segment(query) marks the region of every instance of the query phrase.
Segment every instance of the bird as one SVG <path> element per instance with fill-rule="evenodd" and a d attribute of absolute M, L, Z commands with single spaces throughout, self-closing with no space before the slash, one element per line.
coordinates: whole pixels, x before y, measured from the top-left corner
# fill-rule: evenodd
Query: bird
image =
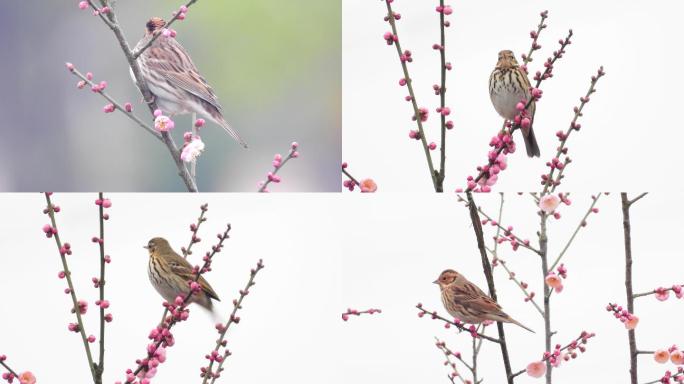
<path fill-rule="evenodd" d="M 501 322 L 511 323 L 519 326 L 533 333 L 534 331 L 513 319 L 502 310 L 501 306 L 474 284 L 466 279 L 464 276 L 451 269 L 448 269 L 443 271 L 434 283 L 439 285 L 441 292 L 441 297 L 444 307 L 450 315 L 466 323 L 473 324 L 479 324 L 487 320 Z"/>
<path fill-rule="evenodd" d="M 193 268 L 189 262 L 174 251 L 166 239 L 159 237 L 155 237 L 150 240 L 145 247 L 149 253 L 148 273 L 150 281 L 159 294 L 169 303 L 173 303 L 177 296 L 185 297 L 190 291 L 188 281 L 194 280 L 196 275 L 193 271 Z M 212 300 L 220 301 L 219 297 L 208 282 L 201 275 L 196 281 L 201 286 L 201 291 L 192 295 L 189 300 L 190 303 L 196 303 L 213 313 L 213 307 Z"/>
<path fill-rule="evenodd" d="M 507 120 L 514 120 L 519 113 L 516 106 L 521 101 L 526 102 L 531 99 L 531 85 L 526 71 L 520 67 L 512 51 L 508 50 L 501 50 L 498 55 L 498 61 L 490 76 L 489 83 L 489 89 L 491 101 L 495 109 L 500 116 Z M 533 129 L 534 118 L 536 107 L 535 102 L 531 101 L 527 109 L 531 122 L 530 126 L 525 128 L 521 127 L 521 129 L 528 157 L 539 157 L 540 153 Z"/>
<path fill-rule="evenodd" d="M 200 73 L 186 50 L 175 38 L 162 33 L 167 21 L 157 17 L 153 17 L 146 23 L 145 34 L 135 47 L 135 52 L 141 49 L 158 34 L 162 34 L 149 45 L 136 60 L 140 68 L 142 75 L 154 97 L 153 100 L 161 111 L 172 116 L 178 114 L 196 113 L 219 125 L 234 139 L 243 147 L 247 149 L 247 144 L 243 141 L 235 129 L 228 124 L 223 115 L 221 106 L 212 88 Z M 136 81 L 131 68 L 131 77 Z"/>

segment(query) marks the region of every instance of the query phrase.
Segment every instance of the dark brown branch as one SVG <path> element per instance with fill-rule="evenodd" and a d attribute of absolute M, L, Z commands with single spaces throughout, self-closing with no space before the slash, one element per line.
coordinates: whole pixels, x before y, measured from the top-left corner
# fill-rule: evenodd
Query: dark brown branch
<path fill-rule="evenodd" d="M 621 195 L 621 201 L 623 217 L 624 244 L 625 250 L 625 283 L 627 299 L 627 309 L 629 313 L 634 313 L 634 297 L 632 279 L 632 267 L 633 263 L 631 243 L 631 237 L 630 206 L 635 202 L 645 196 L 645 193 L 640 195 L 632 201 L 629 200 L 627 194 L 623 192 Z M 637 359 L 638 355 L 638 351 L 636 342 L 635 329 L 628 330 L 628 335 L 630 354 L 630 376 L 631 384 L 638 384 L 638 364 Z"/>
<path fill-rule="evenodd" d="M 488 285 L 490 297 L 496 302 L 497 296 L 493 277 L 492 268 L 486 253 L 483 231 L 477 207 L 474 201 L 471 191 L 466 191 L 471 220 L 475 234 L 484 272 Z M 497 321 L 497 326 L 499 337 L 502 356 L 506 373 L 507 383 L 512 384 L 514 383 L 512 371 L 504 332 L 503 323 Z"/>

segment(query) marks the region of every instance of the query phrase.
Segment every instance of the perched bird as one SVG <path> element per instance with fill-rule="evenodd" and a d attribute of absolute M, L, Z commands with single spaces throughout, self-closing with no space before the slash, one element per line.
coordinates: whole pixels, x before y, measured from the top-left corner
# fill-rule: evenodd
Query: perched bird
<path fill-rule="evenodd" d="M 180 295 L 184 297 L 190 292 L 189 281 L 195 278 L 191 264 L 173 250 L 166 239 L 159 237 L 155 237 L 148 242 L 148 245 L 144 246 L 149 252 L 149 263 L 148 272 L 149 278 L 152 284 L 161 296 L 168 302 L 173 303 L 176 297 Z M 220 301 L 217 295 L 208 282 L 201 275 L 196 283 L 199 283 L 202 290 L 191 297 L 189 302 L 196 303 L 212 312 L 212 299 Z"/>
<path fill-rule="evenodd" d="M 531 98 L 531 85 L 526 72 L 518 64 L 512 51 L 508 50 L 504 50 L 498 53 L 498 61 L 495 68 L 490 75 L 489 86 L 490 97 L 493 105 L 498 114 L 507 120 L 513 120 L 519 113 L 516 107 L 519 102 L 525 102 Z M 536 106 L 534 100 L 529 106 L 527 110 L 529 114 L 531 122 L 530 126 L 526 128 L 521 128 L 528 157 L 539 157 L 540 153 L 533 129 L 533 125 Z"/>
<path fill-rule="evenodd" d="M 211 87 L 200 74 L 187 52 L 174 37 L 159 36 L 137 59 L 143 77 L 146 81 L 157 105 L 163 112 L 171 115 L 178 114 L 197 113 L 218 124 L 243 147 L 247 148 L 246 144 L 224 118 L 221 105 Z M 157 34 L 161 33 L 167 22 L 160 18 L 153 17 L 146 24 L 145 36 L 138 42 L 136 49 L 143 47 Z"/>
<path fill-rule="evenodd" d="M 511 323 L 515 324 L 533 333 L 535 332 L 518 322 L 502 311 L 500 305 L 487 295 L 479 288 L 457 272 L 451 269 L 447 269 L 441 273 L 439 277 L 434 283 L 439 285 L 441 292 L 441 296 L 444 307 L 450 315 L 466 323 L 473 324 L 478 324 L 487 320 Z"/>

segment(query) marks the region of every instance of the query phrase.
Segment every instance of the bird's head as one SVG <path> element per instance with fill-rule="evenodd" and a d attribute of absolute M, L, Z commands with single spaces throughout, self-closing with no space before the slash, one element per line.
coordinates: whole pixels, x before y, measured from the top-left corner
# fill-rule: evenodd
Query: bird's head
<path fill-rule="evenodd" d="M 157 31 L 163 29 L 166 24 L 165 20 L 162 19 L 158 17 L 152 17 L 146 24 L 146 34 L 150 35 Z"/>
<path fill-rule="evenodd" d="M 515 57 L 514 53 L 510 50 L 503 50 L 499 52 L 498 57 L 497 67 L 503 68 L 507 68 L 518 67 L 519 65 Z"/>
<path fill-rule="evenodd" d="M 149 254 L 151 255 L 158 252 L 163 251 L 170 248 L 170 245 L 166 239 L 160 237 L 156 237 L 149 240 L 147 245 L 142 247 L 148 250 Z"/>
<path fill-rule="evenodd" d="M 446 269 L 439 275 L 438 279 L 433 282 L 434 284 L 438 284 L 441 289 L 453 283 L 462 276 L 457 272 L 451 269 Z"/>

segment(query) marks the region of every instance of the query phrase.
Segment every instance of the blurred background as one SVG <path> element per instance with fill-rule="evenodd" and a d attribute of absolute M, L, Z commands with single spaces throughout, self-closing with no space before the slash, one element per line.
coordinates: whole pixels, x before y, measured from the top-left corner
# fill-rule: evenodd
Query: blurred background
<path fill-rule="evenodd" d="M 341 159 L 341 6 L 339 1 L 290 0 L 284 8 L 278 0 L 229 1 L 200 1 L 190 8 L 186 21 L 176 22 L 177 39 L 189 52 L 200 71 L 213 87 L 223 106 L 226 118 L 251 147 L 247 150 L 242 149 L 214 123 L 207 123 L 201 134 L 207 148 L 198 163 L 197 180 L 200 191 L 254 191 L 270 169 L 274 153 L 286 154 L 292 141 L 299 141 L 301 157 L 287 164 L 281 172 L 283 183 L 269 188 L 273 191 L 340 191 L 339 166 Z M 121 113 L 103 114 L 102 109 L 107 102 L 87 89 L 79 90 L 75 86 L 78 79 L 68 73 L 63 64 L 70 61 L 82 72 L 92 71 L 96 81 L 108 81 L 107 92 L 120 103 L 131 102 L 137 115 L 147 122 L 151 117 L 129 75 L 128 65 L 111 31 L 90 10 L 80 11 L 76 0 L 60 1 L 24 0 L 0 4 L 0 48 L 3 53 L 0 69 L 5 75 L 0 90 L 0 122 L 3 138 L 0 142 L 0 191 L 74 191 L 97 190 L 122 191 L 185 191 L 184 186 L 166 148 Z M 183 1 L 148 0 L 143 2 L 119 1 L 115 7 L 122 28 L 132 47 L 143 36 L 145 23 L 152 15 L 168 19 Z M 191 127 L 191 115 L 175 117 L 174 139 L 182 144 L 182 134 Z"/>

